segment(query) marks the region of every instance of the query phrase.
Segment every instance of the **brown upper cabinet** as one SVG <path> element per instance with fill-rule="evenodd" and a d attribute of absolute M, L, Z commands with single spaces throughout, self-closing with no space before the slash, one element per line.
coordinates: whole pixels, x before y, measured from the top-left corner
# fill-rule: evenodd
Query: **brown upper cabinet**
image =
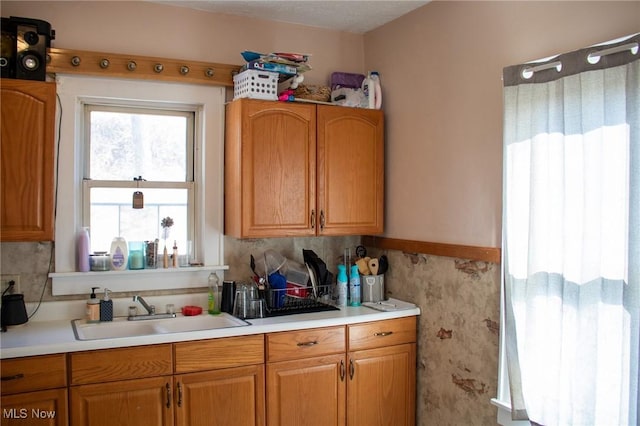
<path fill-rule="evenodd" d="M 6 79 L 0 81 L 1 99 L 0 105 L 1 125 L 1 170 L 0 185 L 1 201 L 0 241 L 52 241 L 54 234 L 54 146 L 56 85 L 48 82 Z"/>
<path fill-rule="evenodd" d="M 254 238 L 294 236 L 379 234 L 383 232 L 384 186 L 384 118 L 383 111 L 304 103 L 289 103 L 242 99 L 228 103 L 226 113 L 225 167 L 225 234 L 240 238 Z"/>

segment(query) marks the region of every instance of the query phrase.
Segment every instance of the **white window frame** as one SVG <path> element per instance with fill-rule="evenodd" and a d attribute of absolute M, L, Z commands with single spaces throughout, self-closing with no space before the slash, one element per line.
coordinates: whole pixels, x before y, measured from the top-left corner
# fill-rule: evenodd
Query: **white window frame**
<path fill-rule="evenodd" d="M 142 104 L 115 100 L 107 100 L 99 103 L 84 103 L 83 113 L 84 133 L 84 145 L 85 151 L 83 169 L 84 176 L 83 183 L 83 226 L 90 228 L 91 202 L 90 194 L 92 188 L 129 188 L 133 191 L 148 188 L 157 188 L 183 189 L 188 192 L 188 202 L 187 206 L 189 219 L 187 230 L 187 240 L 198 242 L 199 237 L 201 234 L 195 220 L 196 216 L 194 194 L 196 176 L 203 176 L 197 168 L 199 164 L 194 159 L 195 148 L 198 141 L 195 136 L 195 129 L 201 125 L 192 107 L 185 108 L 184 104 L 172 105 L 159 105 L 146 102 Z M 133 172 L 130 180 L 97 180 L 91 177 L 90 165 L 91 111 L 102 111 L 122 113 L 152 113 L 156 115 L 179 116 L 183 117 L 187 120 L 186 145 L 186 171 L 185 180 L 179 182 L 135 181 Z M 195 256 L 199 255 L 199 247 L 196 247 Z"/>
<path fill-rule="evenodd" d="M 51 274 L 53 295 L 87 294 L 91 286 L 106 287 L 114 292 L 125 291 L 160 290 L 205 287 L 210 272 L 229 269 L 227 265 L 223 265 L 223 218 L 224 116 L 224 104 L 225 92 L 223 87 L 150 81 L 64 75 L 58 74 L 56 78 L 60 117 L 59 124 L 60 143 L 57 158 L 58 163 L 55 232 L 55 272 Z M 205 267 L 156 269 L 80 273 L 76 271 L 75 240 L 77 231 L 83 223 L 83 170 L 85 157 L 83 111 L 85 104 L 98 103 L 123 103 L 153 105 L 160 107 L 180 105 L 195 110 L 194 173 L 200 173 L 193 179 L 201 184 L 194 184 L 195 219 L 193 228 L 199 235 L 197 251 Z"/>

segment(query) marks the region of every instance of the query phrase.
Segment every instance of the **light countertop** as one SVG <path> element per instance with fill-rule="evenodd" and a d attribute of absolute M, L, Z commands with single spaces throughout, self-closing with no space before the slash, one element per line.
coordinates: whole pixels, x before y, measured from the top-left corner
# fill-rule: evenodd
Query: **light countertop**
<path fill-rule="evenodd" d="M 73 314 L 78 312 L 78 307 L 74 305 L 71 309 L 66 310 L 73 315 L 67 318 L 59 312 L 54 315 L 43 314 L 39 318 L 35 317 L 24 324 L 16 326 L 10 326 L 7 332 L 0 334 L 0 358 L 4 359 L 28 356 L 122 347 L 156 344 L 258 334 L 352 324 L 420 315 L 420 308 L 406 305 L 403 310 L 389 311 L 379 311 L 365 306 L 355 307 L 345 307 L 335 311 L 302 314 L 259 319 L 247 319 L 249 325 L 236 327 L 174 333 L 159 334 L 131 337 L 122 337 L 110 339 L 88 340 L 76 340 L 71 321 L 82 316 Z"/>

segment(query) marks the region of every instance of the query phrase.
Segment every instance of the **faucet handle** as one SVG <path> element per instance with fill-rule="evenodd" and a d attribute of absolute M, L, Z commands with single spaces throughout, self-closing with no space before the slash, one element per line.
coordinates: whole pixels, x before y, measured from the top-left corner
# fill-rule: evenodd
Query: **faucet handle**
<path fill-rule="evenodd" d="M 155 305 L 151 305 L 149 306 L 151 311 L 150 314 L 153 315 L 157 312 L 156 311 Z"/>

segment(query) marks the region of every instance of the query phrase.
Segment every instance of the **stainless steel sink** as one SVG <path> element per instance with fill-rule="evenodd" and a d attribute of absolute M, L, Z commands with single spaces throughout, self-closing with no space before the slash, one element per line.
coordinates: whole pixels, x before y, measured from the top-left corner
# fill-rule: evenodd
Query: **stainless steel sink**
<path fill-rule="evenodd" d="M 195 331 L 246 326 L 251 324 L 225 313 L 217 315 L 204 314 L 195 316 L 183 316 L 179 315 L 175 318 L 153 319 L 142 321 L 130 321 L 125 317 L 119 317 L 109 322 L 89 323 L 84 319 L 72 320 L 73 331 L 77 340 L 94 340 L 142 336 Z"/>

